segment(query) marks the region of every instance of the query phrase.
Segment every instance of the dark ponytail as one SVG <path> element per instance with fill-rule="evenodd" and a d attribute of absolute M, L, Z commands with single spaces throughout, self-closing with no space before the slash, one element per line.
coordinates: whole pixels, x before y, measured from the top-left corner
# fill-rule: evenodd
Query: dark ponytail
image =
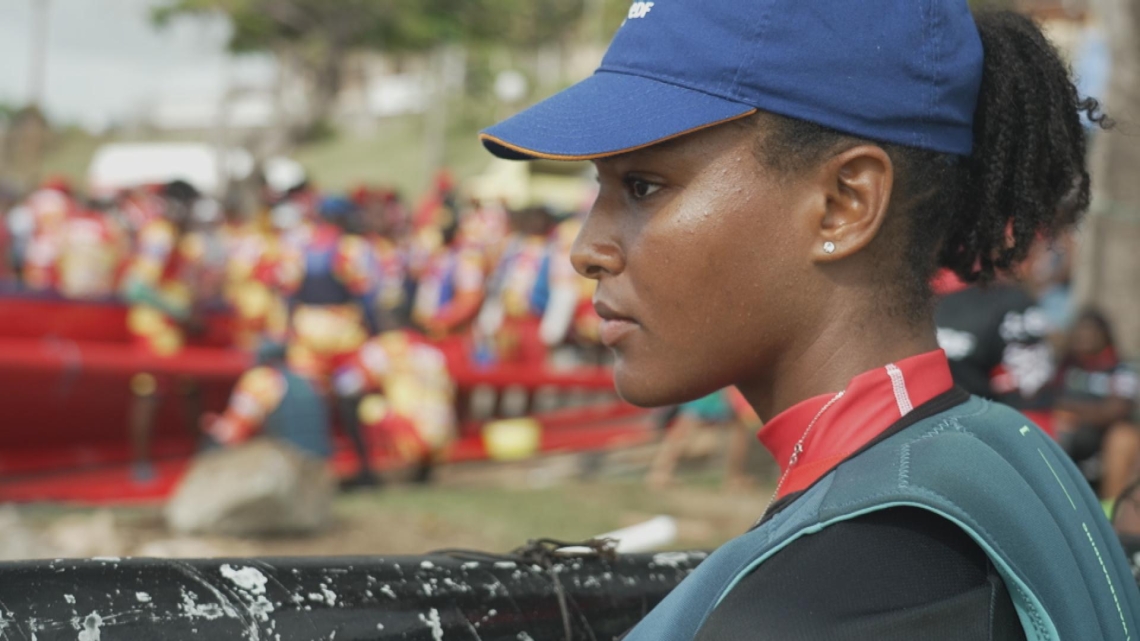
<path fill-rule="evenodd" d="M 1089 177 L 1086 167 L 1086 135 L 1080 114 L 1099 127 L 1109 124 L 1094 99 L 1081 99 L 1059 54 L 1032 20 L 1015 12 L 983 12 L 975 16 L 985 51 L 983 79 L 974 124 L 975 151 L 965 161 L 959 202 L 943 241 L 938 263 L 968 281 L 986 281 L 1024 259 L 1037 236 L 1051 236 L 1076 222 L 1089 206 Z"/>
<path fill-rule="evenodd" d="M 983 79 L 974 124 L 974 151 L 966 158 L 896 145 L 877 143 L 889 153 L 896 168 L 896 185 L 892 200 L 893 231 L 883 232 L 891 253 L 903 263 L 901 269 L 885 269 L 884 284 L 893 290 L 882 302 L 916 319 L 927 318 L 931 301 L 930 282 L 938 268 L 947 268 L 967 282 L 987 282 L 1024 259 L 1037 237 L 1052 237 L 1077 221 L 1089 206 L 1089 177 L 1086 165 L 1086 135 L 1081 114 L 1098 127 L 1112 126 L 1095 99 L 1080 99 L 1067 66 L 1033 20 L 1011 11 L 985 11 L 975 16 L 985 51 Z M 818 162 L 838 150 L 867 142 L 806 121 L 768 114 L 759 115 L 765 135 L 759 137 L 755 152 L 762 161 L 781 171 L 796 171 Z"/>

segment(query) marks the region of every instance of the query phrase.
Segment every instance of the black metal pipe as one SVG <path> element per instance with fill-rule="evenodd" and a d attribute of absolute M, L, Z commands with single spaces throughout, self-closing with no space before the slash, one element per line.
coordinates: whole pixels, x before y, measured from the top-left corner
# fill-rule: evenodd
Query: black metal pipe
<path fill-rule="evenodd" d="M 420 557 L 235 559 L 195 560 L 114 559 L 35 561 L 0 564 L 0 639 L 27 641 L 115 641 L 119 640 L 164 641 L 231 639 L 278 641 L 482 640 L 541 641 L 571 639 L 612 641 L 634 625 L 705 558 L 703 552 L 648 555 L 518 558 L 441 554 Z"/>

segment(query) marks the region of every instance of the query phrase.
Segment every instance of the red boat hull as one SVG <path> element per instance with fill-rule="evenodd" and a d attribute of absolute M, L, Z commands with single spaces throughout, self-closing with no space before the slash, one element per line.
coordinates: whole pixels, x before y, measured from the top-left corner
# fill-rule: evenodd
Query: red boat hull
<path fill-rule="evenodd" d="M 192 419 L 202 411 L 221 411 L 237 378 L 252 365 L 250 355 L 229 347 L 230 319 L 225 313 L 208 316 L 205 331 L 176 356 L 161 359 L 134 345 L 126 329 L 126 307 L 113 303 L 85 303 L 44 298 L 0 297 L 0 501 L 64 501 L 96 504 L 160 500 L 168 496 L 198 446 Z M 542 452 L 595 450 L 651 440 L 652 436 L 647 413 L 617 401 L 536 416 L 543 429 Z M 481 385 L 495 388 L 612 390 L 612 376 L 606 368 L 588 368 L 567 372 L 552 372 L 541 366 L 511 365 L 480 369 L 470 364 L 461 341 L 442 346 L 461 393 Z M 130 477 L 130 452 L 127 431 L 131 378 L 140 371 L 155 375 L 162 391 L 153 449 L 157 477 L 153 483 L 135 484 Z M 450 457 L 454 461 L 487 459 L 479 424 L 467 423 Z M 343 442 L 332 460 L 337 472 L 346 475 L 355 472 L 356 462 Z M 378 453 L 377 465 L 382 469 L 393 464 Z"/>

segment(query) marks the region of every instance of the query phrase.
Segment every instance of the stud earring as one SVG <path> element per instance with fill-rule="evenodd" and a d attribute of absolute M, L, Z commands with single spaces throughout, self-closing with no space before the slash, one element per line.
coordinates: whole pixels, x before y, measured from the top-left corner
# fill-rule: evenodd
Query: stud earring
<path fill-rule="evenodd" d="M 823 249 L 826 254 L 833 254 L 836 250 L 836 246 L 832 241 L 828 241 L 823 244 Z"/>

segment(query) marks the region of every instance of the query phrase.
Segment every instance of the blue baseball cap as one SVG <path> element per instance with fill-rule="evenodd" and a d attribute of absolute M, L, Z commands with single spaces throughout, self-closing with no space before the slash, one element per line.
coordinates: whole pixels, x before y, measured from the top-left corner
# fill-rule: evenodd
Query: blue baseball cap
<path fill-rule="evenodd" d="M 484 131 L 480 137 L 489 151 L 505 159 L 589 160 L 620 154 L 764 111 L 805 120 L 866 139 L 967 156 L 973 146 L 973 120 L 983 69 L 983 47 L 966 0 L 655 0 L 634 2 L 595 75 Z"/>

